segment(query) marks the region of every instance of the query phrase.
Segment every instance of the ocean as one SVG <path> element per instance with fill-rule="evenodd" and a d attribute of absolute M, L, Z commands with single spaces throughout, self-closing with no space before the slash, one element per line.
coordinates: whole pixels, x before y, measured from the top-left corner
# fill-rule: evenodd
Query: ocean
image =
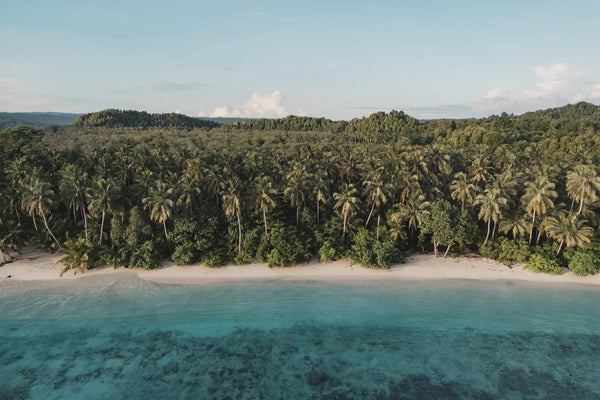
<path fill-rule="evenodd" d="M 336 283 L 282 282 L 208 285 L 163 285 L 147 282 L 127 273 L 65 281 L 27 282 L 6 280 L 0 284 L 0 399 L 418 399 L 600 399 L 600 289 L 593 287 L 526 283 L 457 281 Z"/>

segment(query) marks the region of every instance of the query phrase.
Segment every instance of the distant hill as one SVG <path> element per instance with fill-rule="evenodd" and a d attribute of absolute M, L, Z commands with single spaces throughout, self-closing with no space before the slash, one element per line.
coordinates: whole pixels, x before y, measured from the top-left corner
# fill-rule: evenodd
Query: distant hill
<path fill-rule="evenodd" d="M 153 114 L 143 111 L 109 109 L 101 111 L 87 114 L 81 116 L 74 122 L 74 126 L 95 127 L 107 127 L 114 128 L 127 127 L 140 129 L 155 128 L 172 128 L 185 129 L 206 128 L 210 129 L 220 126 L 220 123 L 205 119 L 190 117 L 185 115 L 174 113 L 169 113 Z"/>
<path fill-rule="evenodd" d="M 0 112 L 0 130 L 21 125 L 36 127 L 42 127 L 52 125 L 72 125 L 81 114 L 48 112 L 19 112 L 15 113 L 5 112 Z"/>

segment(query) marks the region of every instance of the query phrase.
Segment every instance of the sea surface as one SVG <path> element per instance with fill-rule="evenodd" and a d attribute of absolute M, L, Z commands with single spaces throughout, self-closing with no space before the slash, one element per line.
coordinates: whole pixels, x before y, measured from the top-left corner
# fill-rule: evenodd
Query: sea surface
<path fill-rule="evenodd" d="M 212 286 L 158 285 L 124 273 L 105 277 L 89 277 L 75 281 L 29 282 L 0 282 L 0 399 L 417 399 L 600 399 L 600 289 L 594 287 L 541 285 L 505 282 L 446 281 L 442 282 L 295 283 L 228 284 Z"/>

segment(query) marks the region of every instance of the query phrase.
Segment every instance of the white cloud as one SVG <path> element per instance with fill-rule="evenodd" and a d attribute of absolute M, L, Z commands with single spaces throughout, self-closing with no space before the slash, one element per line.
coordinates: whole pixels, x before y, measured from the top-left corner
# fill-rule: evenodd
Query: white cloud
<path fill-rule="evenodd" d="M 547 67 L 539 66 L 531 70 L 538 81 L 532 85 L 524 88 L 509 90 L 502 88 L 495 88 L 490 90 L 477 102 L 472 107 L 475 112 L 487 114 L 505 112 L 520 113 L 534 110 L 560 106 L 581 101 L 588 101 L 595 98 L 600 98 L 600 83 L 587 87 L 583 80 L 584 72 L 574 70 L 565 64 L 559 63 Z"/>
<path fill-rule="evenodd" d="M 224 105 L 218 106 L 210 113 L 206 113 L 201 110 L 198 114 L 199 116 L 222 117 L 260 118 L 281 118 L 290 115 L 283 104 L 284 97 L 281 91 L 277 90 L 272 93 L 255 92 L 248 100 L 238 107 L 231 107 Z"/>

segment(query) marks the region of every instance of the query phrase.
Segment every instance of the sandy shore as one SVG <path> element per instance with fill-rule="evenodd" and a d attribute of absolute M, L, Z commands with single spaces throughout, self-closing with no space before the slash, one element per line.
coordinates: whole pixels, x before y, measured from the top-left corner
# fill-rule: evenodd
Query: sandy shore
<path fill-rule="evenodd" d="M 346 261 L 304 264 L 289 268 L 270 268 L 265 264 L 256 264 L 210 268 L 199 265 L 179 267 L 170 262 L 164 262 L 161 268 L 150 270 L 115 268 L 106 266 L 85 272 L 75 271 L 67 271 L 61 279 L 60 274 L 63 265 L 53 263 L 61 256 L 28 248 L 12 262 L 0 267 L 0 281 L 5 279 L 24 280 L 66 280 L 84 277 L 127 272 L 149 281 L 171 284 L 202 284 L 255 281 L 321 281 L 430 280 L 464 279 L 489 281 L 498 280 L 512 280 L 554 283 L 574 283 L 600 286 L 600 274 L 586 277 L 578 277 L 569 272 L 559 276 L 533 273 L 518 265 L 511 268 L 492 260 L 477 257 L 469 258 L 436 258 L 431 255 L 416 255 L 408 259 L 406 263 L 393 266 L 391 270 L 376 270 L 366 269 Z"/>

